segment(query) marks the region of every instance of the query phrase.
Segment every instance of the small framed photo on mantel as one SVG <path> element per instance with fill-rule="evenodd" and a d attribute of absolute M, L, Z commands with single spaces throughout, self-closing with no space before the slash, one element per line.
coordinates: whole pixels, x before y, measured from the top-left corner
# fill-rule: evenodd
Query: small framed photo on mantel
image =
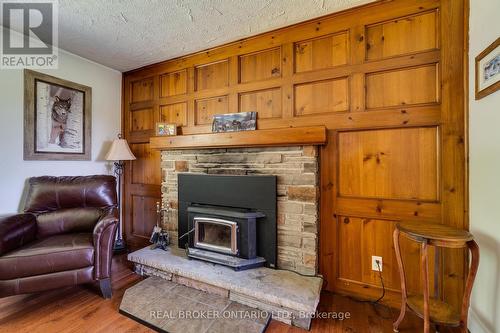
<path fill-rule="evenodd" d="M 91 160 L 91 121 L 92 89 L 86 86 L 30 70 L 24 70 L 24 160 Z"/>
<path fill-rule="evenodd" d="M 157 136 L 173 136 L 177 135 L 177 124 L 173 123 L 158 122 L 157 124 L 156 122 L 156 129 L 155 131 Z"/>
<path fill-rule="evenodd" d="M 500 37 L 499 37 L 475 58 L 475 99 L 478 100 L 500 89 Z"/>

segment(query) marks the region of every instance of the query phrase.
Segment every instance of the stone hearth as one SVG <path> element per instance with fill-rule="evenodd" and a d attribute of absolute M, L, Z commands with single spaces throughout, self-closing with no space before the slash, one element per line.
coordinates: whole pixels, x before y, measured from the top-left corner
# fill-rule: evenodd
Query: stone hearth
<path fill-rule="evenodd" d="M 306 277 L 292 272 L 267 268 L 263 267 L 244 271 L 235 271 L 227 267 L 202 261 L 188 259 L 184 251 L 172 246 L 168 251 L 146 248 L 128 254 L 128 260 L 135 263 L 136 273 L 146 276 L 155 276 L 213 294 L 227 298 L 232 301 L 271 313 L 274 319 L 309 330 L 312 315 L 313 315 L 319 302 L 322 283 L 322 279 L 318 277 Z"/>
<path fill-rule="evenodd" d="M 305 274 L 313 275 L 317 273 L 318 263 L 317 255 L 318 249 L 318 181 L 318 157 L 317 146 L 297 146 L 295 147 L 235 148 L 187 150 L 167 150 L 162 152 L 162 172 L 163 176 L 162 191 L 163 202 L 170 205 L 171 210 L 164 218 L 163 227 L 170 232 L 173 243 L 177 240 L 178 173 L 196 173 L 238 175 L 277 175 L 278 206 L 277 223 L 277 258 L 278 268 L 288 269 Z"/>

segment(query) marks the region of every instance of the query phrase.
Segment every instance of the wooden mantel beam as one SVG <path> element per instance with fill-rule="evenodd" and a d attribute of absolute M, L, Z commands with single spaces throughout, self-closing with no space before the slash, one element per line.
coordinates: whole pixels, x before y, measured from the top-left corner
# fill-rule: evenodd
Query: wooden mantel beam
<path fill-rule="evenodd" d="M 271 146 L 288 146 L 311 145 L 325 145 L 327 140 L 326 129 L 324 126 L 316 126 L 312 127 L 302 127 L 249 131 L 218 133 L 187 135 L 150 137 L 150 148 L 158 150 L 189 149 L 218 148 L 264 147 Z"/>

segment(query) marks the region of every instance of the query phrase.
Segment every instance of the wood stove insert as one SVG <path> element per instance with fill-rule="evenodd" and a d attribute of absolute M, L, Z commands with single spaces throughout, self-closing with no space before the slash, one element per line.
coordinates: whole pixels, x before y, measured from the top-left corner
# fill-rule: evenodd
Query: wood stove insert
<path fill-rule="evenodd" d="M 264 265 L 275 268 L 276 262 L 276 176 L 223 176 L 179 174 L 179 233 L 178 246 L 187 249 L 190 257 L 229 266 L 237 270 L 247 269 Z"/>

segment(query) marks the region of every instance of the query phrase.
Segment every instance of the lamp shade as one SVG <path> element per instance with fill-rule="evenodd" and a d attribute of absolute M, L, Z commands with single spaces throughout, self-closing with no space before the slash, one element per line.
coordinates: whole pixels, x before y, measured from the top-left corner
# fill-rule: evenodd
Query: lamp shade
<path fill-rule="evenodd" d="M 125 139 L 118 138 L 113 141 L 113 142 L 110 149 L 107 154 L 105 158 L 106 160 L 113 161 L 120 161 L 135 160 L 136 158 L 130 149 L 129 145 Z"/>

